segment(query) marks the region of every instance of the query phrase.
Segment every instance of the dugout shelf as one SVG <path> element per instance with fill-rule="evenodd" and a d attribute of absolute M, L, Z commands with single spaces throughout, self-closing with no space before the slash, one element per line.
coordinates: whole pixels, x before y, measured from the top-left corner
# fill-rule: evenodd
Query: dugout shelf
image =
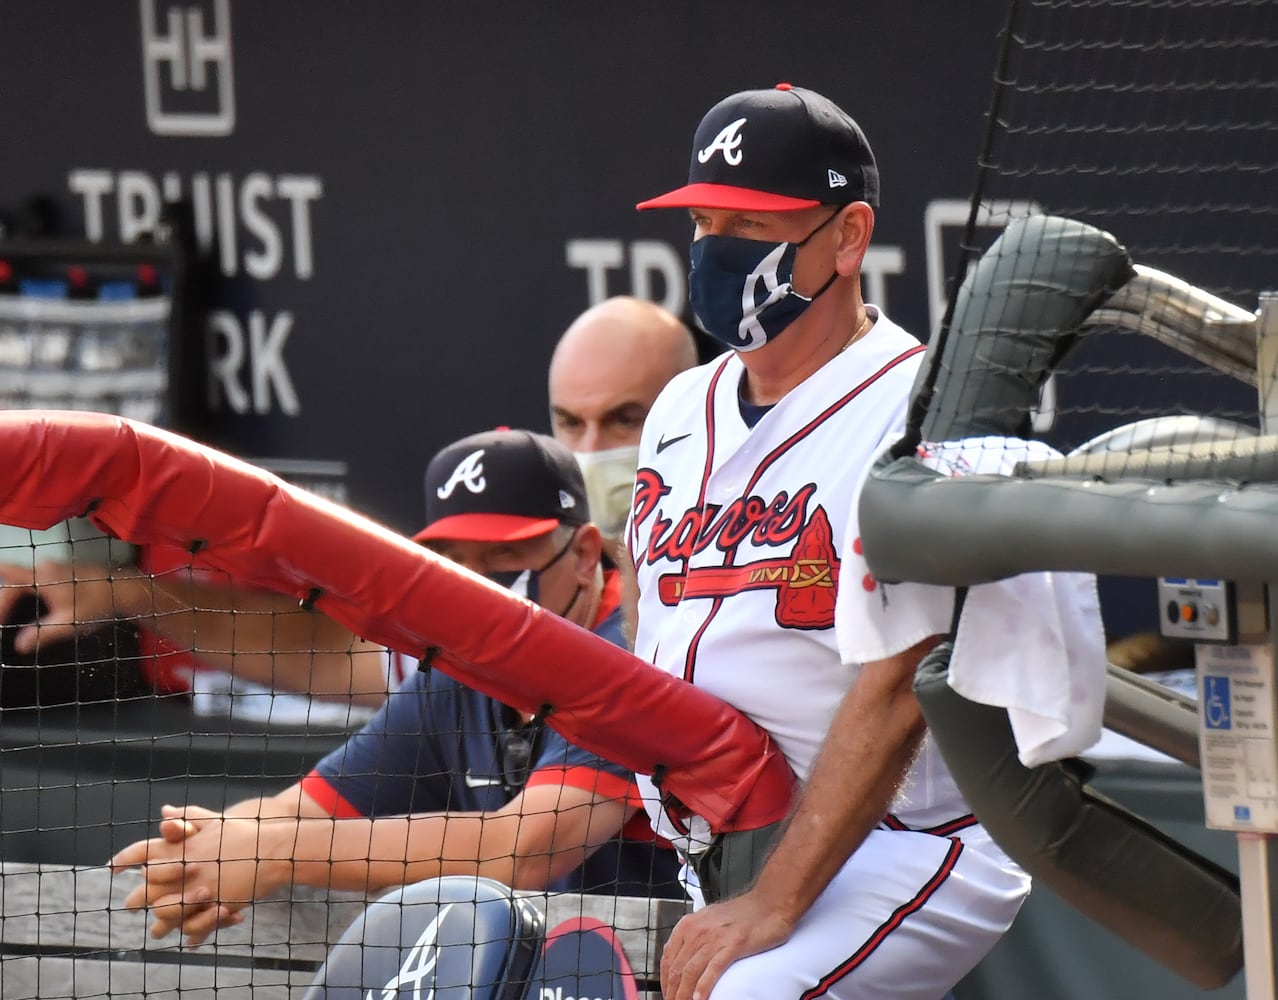
<path fill-rule="evenodd" d="M 325 754 L 343 743 L 350 731 L 335 727 L 296 727 L 195 716 L 185 696 L 147 697 L 111 702 L 0 711 L 0 861 L 98 865 L 127 844 L 151 834 L 162 803 L 194 803 L 215 809 L 251 796 L 271 795 L 296 781 Z"/>
<path fill-rule="evenodd" d="M 363 896 L 300 887 L 252 907 L 241 925 L 220 930 L 213 941 L 195 948 L 181 947 L 175 934 L 157 942 L 146 935 L 146 913 L 123 909 L 123 899 L 142 879 L 136 870 L 113 876 L 106 868 L 0 863 L 0 948 L 5 996 L 75 996 L 68 986 L 83 983 L 86 995 L 99 995 L 108 981 L 113 1000 L 176 1000 L 222 989 L 259 1000 L 293 1000 L 302 996 L 331 945 L 363 910 Z M 686 905 L 672 900 L 587 895 L 522 893 L 542 909 L 550 927 L 575 917 L 593 918 L 614 927 L 646 1000 L 658 1000 L 657 983 L 661 948 Z"/>

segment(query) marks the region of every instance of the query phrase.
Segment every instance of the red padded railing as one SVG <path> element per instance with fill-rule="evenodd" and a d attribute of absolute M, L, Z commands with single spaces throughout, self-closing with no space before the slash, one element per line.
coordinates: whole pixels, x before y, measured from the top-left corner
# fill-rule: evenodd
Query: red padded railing
<path fill-rule="evenodd" d="M 11 411 L 0 416 L 0 521 L 38 530 L 83 513 L 100 529 L 133 545 L 175 544 L 196 552 L 193 563 L 229 572 L 237 582 L 296 596 L 369 640 L 418 657 L 437 648 L 433 666 L 514 708 L 530 711 L 551 705 L 547 722 L 571 742 L 642 774 L 663 774 L 663 788 L 719 831 L 757 828 L 784 817 L 795 789 L 794 775 L 766 732 L 733 707 L 580 628 L 441 558 L 366 518 L 281 481 L 260 469 L 175 434 L 115 416 L 61 411 Z"/>

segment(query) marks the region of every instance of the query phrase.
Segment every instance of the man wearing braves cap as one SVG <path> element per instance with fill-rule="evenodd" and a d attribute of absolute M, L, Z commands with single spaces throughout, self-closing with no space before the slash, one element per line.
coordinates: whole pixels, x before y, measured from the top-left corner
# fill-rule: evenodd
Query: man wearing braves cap
<path fill-rule="evenodd" d="M 584 627 L 593 627 L 612 641 L 622 645 L 615 575 L 610 574 L 605 589 L 599 532 L 591 521 L 583 475 L 571 452 L 548 437 L 523 430 L 500 430 L 471 436 L 442 449 L 429 463 L 425 478 L 427 524 L 413 538 L 474 571 L 487 576 Z M 598 622 L 600 607 L 606 607 L 608 613 Z"/>
<path fill-rule="evenodd" d="M 160 838 L 133 844 L 112 859 L 116 866 L 147 864 L 147 883 L 133 892 L 125 905 L 154 907 L 157 937 L 180 925 L 191 941 L 199 941 L 219 925 L 236 921 L 245 905 L 290 882 L 364 890 L 387 888 L 446 874 L 485 874 L 517 888 L 678 896 L 676 856 L 653 840 L 631 773 L 567 743 L 558 733 L 437 671 L 416 670 L 414 663 L 406 681 L 347 743 L 323 758 L 305 778 L 276 796 L 239 803 L 220 815 L 194 807 L 165 809 Z M 415 537 L 422 544 L 617 644 L 623 645 L 617 571 L 602 572 L 600 534 L 590 518 L 583 476 L 570 451 L 551 438 L 523 430 L 499 430 L 466 437 L 437 452 L 425 472 L 427 524 Z M 221 904 L 183 909 L 173 904 L 182 892 Z"/>
<path fill-rule="evenodd" d="M 679 923 L 662 956 L 665 1000 L 794 1000 L 813 997 L 937 1000 L 991 948 L 1016 915 L 1030 882 L 977 825 L 930 740 L 912 689 L 915 666 L 939 639 L 930 625 L 899 640 L 898 605 L 858 563 L 860 544 L 856 513 L 861 484 L 878 452 L 901 431 L 923 346 L 862 297 L 860 273 L 879 205 L 879 168 L 862 128 L 831 100 L 811 91 L 782 84 L 732 95 L 707 111 L 695 133 L 687 184 L 637 207 L 686 209 L 693 223 L 689 298 L 704 329 L 731 350 L 717 360 L 675 377 L 654 404 L 643 431 L 636 488 L 626 539 L 635 571 L 636 654 L 732 703 L 769 731 L 802 782 L 788 822 L 765 830 L 711 837 L 703 820 L 641 780 L 654 824 L 691 862 L 687 889 L 699 909 Z M 848 629 L 849 611 L 865 605 L 884 625 Z"/>

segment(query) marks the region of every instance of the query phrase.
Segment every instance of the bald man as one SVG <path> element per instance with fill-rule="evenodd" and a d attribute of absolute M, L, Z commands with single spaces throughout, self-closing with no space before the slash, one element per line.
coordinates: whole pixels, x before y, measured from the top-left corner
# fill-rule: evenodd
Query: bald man
<path fill-rule="evenodd" d="M 659 392 L 674 375 L 698 364 L 697 344 L 682 320 L 658 306 L 636 298 L 621 296 L 608 299 L 584 311 L 569 327 L 558 342 L 550 363 L 548 392 L 554 437 L 569 447 L 581 465 L 595 522 L 610 543 L 620 535 L 631 501 L 641 431 L 646 415 Z"/>

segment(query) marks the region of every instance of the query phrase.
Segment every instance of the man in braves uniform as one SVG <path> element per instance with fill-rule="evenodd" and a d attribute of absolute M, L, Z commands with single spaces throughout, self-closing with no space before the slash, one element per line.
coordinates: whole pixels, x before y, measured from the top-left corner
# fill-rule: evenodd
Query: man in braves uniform
<path fill-rule="evenodd" d="M 196 942 L 253 900 L 291 882 L 357 889 L 391 887 L 444 874 L 472 873 L 493 877 L 516 888 L 679 896 L 675 853 L 654 843 L 631 773 L 572 746 L 552 730 L 436 671 L 415 671 L 352 740 L 320 761 L 308 776 L 276 796 L 239 803 L 220 815 L 196 808 L 165 807 L 160 838 L 133 844 L 112 859 L 116 867 L 146 864 L 146 884 L 131 893 L 125 905 L 153 907 L 156 937 L 178 926 Z M 622 641 L 617 570 L 602 571 L 600 534 L 590 518 L 583 478 L 571 452 L 549 437 L 521 430 L 502 430 L 469 436 L 441 450 L 426 472 L 427 524 L 416 540 L 619 645 Z"/>
<path fill-rule="evenodd" d="M 862 130 L 845 112 L 820 94 L 783 84 L 729 96 L 706 113 L 695 133 L 688 185 L 637 206 L 687 210 L 693 226 L 689 299 L 706 331 L 732 350 L 709 364 L 675 377 L 655 403 L 645 427 L 627 541 L 637 578 L 637 654 L 727 700 L 769 731 L 802 782 L 802 790 L 766 858 L 751 865 L 745 890 L 713 903 L 725 888 L 708 861 L 725 845 L 711 842 L 705 823 L 669 799 L 651 810 L 655 826 L 690 859 L 689 895 L 711 902 L 681 921 L 663 955 L 662 976 L 665 1000 L 793 1000 L 816 997 L 937 1000 L 976 963 L 1011 924 L 1030 882 L 975 823 L 929 739 L 912 687 L 915 666 L 945 628 L 923 630 L 874 658 L 853 659 L 839 652 L 856 646 L 836 628 L 836 601 L 884 601 L 882 588 L 872 577 L 841 575 L 841 564 L 860 548 L 855 515 L 860 486 L 875 455 L 902 426 L 923 347 L 861 296 L 860 269 L 873 229 L 879 190 L 878 167 Z M 659 799 L 660 789 L 644 779 L 645 799 Z"/>

